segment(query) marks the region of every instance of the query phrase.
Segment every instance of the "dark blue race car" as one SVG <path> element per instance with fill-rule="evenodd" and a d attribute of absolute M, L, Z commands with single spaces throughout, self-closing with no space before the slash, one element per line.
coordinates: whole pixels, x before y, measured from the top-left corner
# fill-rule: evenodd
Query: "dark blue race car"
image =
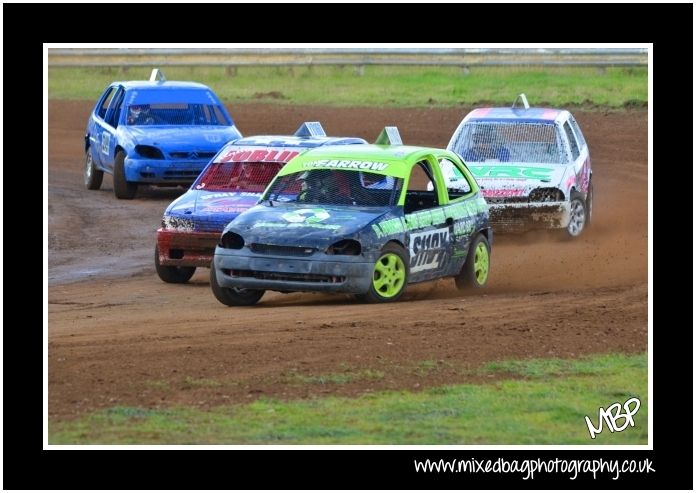
<path fill-rule="evenodd" d="M 155 254 L 155 264 L 158 275 L 163 281 L 171 283 L 185 283 L 191 278 L 197 267 L 208 267 L 224 226 L 242 212 L 255 205 L 270 182 L 284 165 L 307 149 L 330 145 L 364 144 L 365 140 L 359 138 L 327 137 L 319 122 L 305 122 L 293 136 L 259 136 L 249 137 L 228 143 L 207 166 L 189 190 L 166 208 L 161 227 L 157 232 L 157 242 Z"/>
<path fill-rule="evenodd" d="M 241 136 L 224 106 L 210 88 L 199 83 L 156 80 L 162 74 L 155 69 L 150 81 L 114 82 L 106 88 L 90 115 L 85 136 L 85 159 L 84 178 L 85 186 L 92 191 L 100 188 L 104 172 L 113 174 L 114 192 L 118 199 L 133 199 L 139 184 L 151 184 L 163 186 L 191 184 L 210 160 L 224 144 Z"/>

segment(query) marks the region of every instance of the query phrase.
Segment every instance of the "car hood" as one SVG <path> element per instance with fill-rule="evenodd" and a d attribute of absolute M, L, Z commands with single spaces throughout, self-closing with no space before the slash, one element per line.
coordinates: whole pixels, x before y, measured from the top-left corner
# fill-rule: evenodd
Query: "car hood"
<path fill-rule="evenodd" d="M 239 215 L 227 228 L 241 235 L 247 244 L 258 243 L 288 246 L 325 247 L 343 238 L 357 235 L 371 223 L 389 212 L 393 208 L 387 207 L 380 208 L 371 207 L 308 205 L 286 204 L 274 202 L 272 206 L 265 202 Z"/>
<path fill-rule="evenodd" d="M 262 195 L 261 193 L 245 192 L 221 192 L 198 190 L 189 190 L 186 194 L 182 195 L 167 208 L 165 214 L 185 220 L 192 226 L 195 231 L 221 232 L 227 224 L 241 213 L 254 206 Z"/>
<path fill-rule="evenodd" d="M 526 196 L 533 190 L 537 188 L 562 188 L 563 178 L 570 166 L 564 166 L 549 164 L 523 163 L 497 163 L 484 163 L 468 166 L 482 190 L 483 197 L 503 197 Z"/>
<path fill-rule="evenodd" d="M 205 126 L 192 125 L 188 126 L 127 126 L 123 128 L 138 145 L 150 145 L 168 150 L 178 148 L 182 146 L 205 150 L 219 150 L 224 144 L 241 136 L 236 127 Z"/>

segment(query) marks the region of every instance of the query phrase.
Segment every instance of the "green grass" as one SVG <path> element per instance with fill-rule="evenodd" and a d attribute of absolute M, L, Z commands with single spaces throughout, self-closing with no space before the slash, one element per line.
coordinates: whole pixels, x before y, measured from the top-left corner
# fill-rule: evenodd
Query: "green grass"
<path fill-rule="evenodd" d="M 384 378 L 384 373 L 378 370 L 367 369 L 363 370 L 353 370 L 340 373 L 320 375 L 305 375 L 293 371 L 287 379 L 287 383 L 306 384 L 319 384 L 317 385 L 334 384 L 340 385 L 360 381 L 369 381 L 380 380 Z"/>
<path fill-rule="evenodd" d="M 227 103 L 257 102 L 291 104 L 321 104 L 347 106 L 451 106 L 489 103 L 510 105 L 518 93 L 526 92 L 531 105 L 547 104 L 560 107 L 583 104 L 616 107 L 639 105 L 647 102 L 647 68 L 609 68 L 602 70 L 578 67 L 475 67 L 467 74 L 455 67 L 366 66 L 362 77 L 350 66 L 319 66 L 315 67 L 239 67 L 235 75 L 220 67 L 170 67 L 162 69 L 170 80 L 192 80 L 208 84 Z M 49 68 L 48 86 L 50 99 L 82 99 L 95 102 L 107 84 L 115 80 L 135 80 L 149 77 L 149 68 L 131 68 L 126 71 L 116 68 Z"/>
<path fill-rule="evenodd" d="M 513 375 L 520 378 L 501 380 L 486 384 L 465 384 L 434 388 L 416 393 L 403 391 L 374 393 L 357 398 L 329 398 L 301 401 L 260 400 L 247 405 L 220 407 L 209 410 L 186 408 L 149 409 L 117 407 L 93 413 L 76 420 L 49 423 L 49 444 L 407 444 L 646 444 L 648 430 L 647 355 L 605 355 L 579 360 L 538 360 L 506 362 L 490 364 L 480 369 L 480 375 Z M 588 414 L 596 426 L 598 409 L 618 402 L 622 403 L 630 397 L 639 397 L 642 406 L 634 417 L 635 425 L 622 432 L 611 433 L 606 429 L 594 440 L 590 440 L 584 418 Z"/>

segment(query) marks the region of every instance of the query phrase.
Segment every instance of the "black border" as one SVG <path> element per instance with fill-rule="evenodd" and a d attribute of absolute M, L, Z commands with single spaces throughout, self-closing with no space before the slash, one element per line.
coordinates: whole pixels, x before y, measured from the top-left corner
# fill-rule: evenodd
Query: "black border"
<path fill-rule="evenodd" d="M 4 346 L 4 487 L 15 489 L 350 489 L 508 489 L 604 488 L 623 489 L 692 488 L 692 397 L 692 330 L 687 326 L 674 331 L 668 317 L 654 317 L 653 451 L 586 451 L 312 450 L 128 450 L 42 450 L 39 445 L 39 411 L 27 413 L 30 401 L 40 409 L 36 392 L 22 374 L 41 365 L 34 357 L 23 358 L 22 349 L 41 354 L 38 328 L 11 323 L 14 311 L 8 308 L 5 315 Z M 377 6 L 365 4 L 301 5 L 283 4 L 113 5 L 61 4 L 35 5 L 4 4 L 4 92 L 5 116 L 19 101 L 12 94 L 40 94 L 39 51 L 42 42 L 161 42 L 164 35 L 177 42 L 271 41 L 265 33 L 273 31 L 296 42 L 518 42 L 654 42 L 654 56 L 677 53 L 684 66 L 658 62 L 651 110 L 664 93 L 676 104 L 659 106 L 655 121 L 684 121 L 684 105 L 677 102 L 692 87 L 692 6 L 639 4 L 491 5 L 410 4 Z M 566 475 L 540 477 L 530 482 L 508 475 L 417 474 L 412 460 L 466 458 L 515 458 L 652 459 L 656 473 L 645 475 L 624 474 L 618 482 L 605 475 L 593 481 L 583 476 L 572 482 Z M 6 166 L 13 149 L 36 149 L 35 141 L 25 129 L 38 127 L 33 116 L 23 122 L 5 120 Z M 677 238 L 681 253 L 689 235 L 674 234 L 687 228 L 656 201 L 654 222 L 669 240 Z M 654 284 L 654 313 L 679 315 L 671 292 L 669 301 L 659 298 L 676 285 L 660 277 L 657 270 Z M 655 147 L 665 159 L 685 157 L 658 144 L 675 141 L 674 128 L 663 138 L 664 127 L 655 124 Z M 8 212 L 17 208 L 6 172 L 4 203 Z M 6 231 L 27 231 L 25 210 L 18 225 L 8 220 Z M 26 307 L 26 295 L 8 283 L 5 298 L 19 294 Z M 36 16 L 57 20 L 37 29 L 31 22 Z M 651 19 L 670 19 L 659 35 Z M 391 21 L 395 8 L 410 21 Z M 685 392 L 673 393 L 674 377 Z M 678 197 L 671 193 L 668 207 L 673 210 Z M 682 141 L 690 142 L 691 127 L 685 130 Z M 11 77 L 9 67 L 21 72 L 22 77 Z M 202 22 L 183 22 L 196 14 Z M 148 30 L 145 25 L 175 26 Z M 679 257 L 679 271 L 688 262 Z M 655 163 L 654 172 L 657 178 L 661 163 Z M 677 243 L 668 240 L 667 249 Z"/>

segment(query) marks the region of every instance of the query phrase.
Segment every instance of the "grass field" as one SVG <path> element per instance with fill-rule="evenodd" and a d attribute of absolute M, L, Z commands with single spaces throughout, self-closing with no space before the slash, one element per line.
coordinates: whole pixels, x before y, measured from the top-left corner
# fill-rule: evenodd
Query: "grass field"
<path fill-rule="evenodd" d="M 573 67 L 526 68 L 514 67 L 475 67 L 465 74 L 461 68 L 441 67 L 366 66 L 363 75 L 358 75 L 354 67 L 318 66 L 314 67 L 239 67 L 234 74 L 221 67 L 170 67 L 163 70 L 169 80 L 193 80 L 209 85 L 226 103 L 257 102 L 291 104 L 313 104 L 351 106 L 405 106 L 409 107 L 473 105 L 490 103 L 508 106 L 521 91 L 526 93 L 531 105 L 549 105 L 561 107 L 582 105 L 590 109 L 597 106 L 619 108 L 645 105 L 648 98 L 647 68 L 610 68 L 604 69 Z M 131 68 L 126 71 L 116 68 L 50 68 L 48 76 L 49 98 L 96 100 L 108 83 L 117 80 L 148 79 L 150 68 Z"/>
<path fill-rule="evenodd" d="M 493 383 L 456 385 L 429 389 L 422 392 L 382 392 L 355 398 L 330 398 L 301 401 L 260 400 L 248 405 L 220 407 L 208 411 L 191 408 L 171 408 L 149 409 L 116 406 L 72 421 L 49 423 L 49 443 L 54 444 L 580 444 L 591 445 L 614 444 L 647 444 L 648 424 L 647 354 L 634 355 L 605 355 L 575 360 L 546 359 L 492 363 L 473 372 L 471 376 L 491 378 Z M 631 397 L 639 397 L 642 406 L 634 418 L 635 426 L 613 434 L 607 428 L 594 440 L 590 440 L 584 416 L 588 415 L 596 427 L 598 423 L 598 409 L 618 402 L 622 403 Z M 333 377 L 327 376 L 307 380 L 319 386 Z M 355 378 L 379 378 L 378 374 L 366 372 Z"/>

